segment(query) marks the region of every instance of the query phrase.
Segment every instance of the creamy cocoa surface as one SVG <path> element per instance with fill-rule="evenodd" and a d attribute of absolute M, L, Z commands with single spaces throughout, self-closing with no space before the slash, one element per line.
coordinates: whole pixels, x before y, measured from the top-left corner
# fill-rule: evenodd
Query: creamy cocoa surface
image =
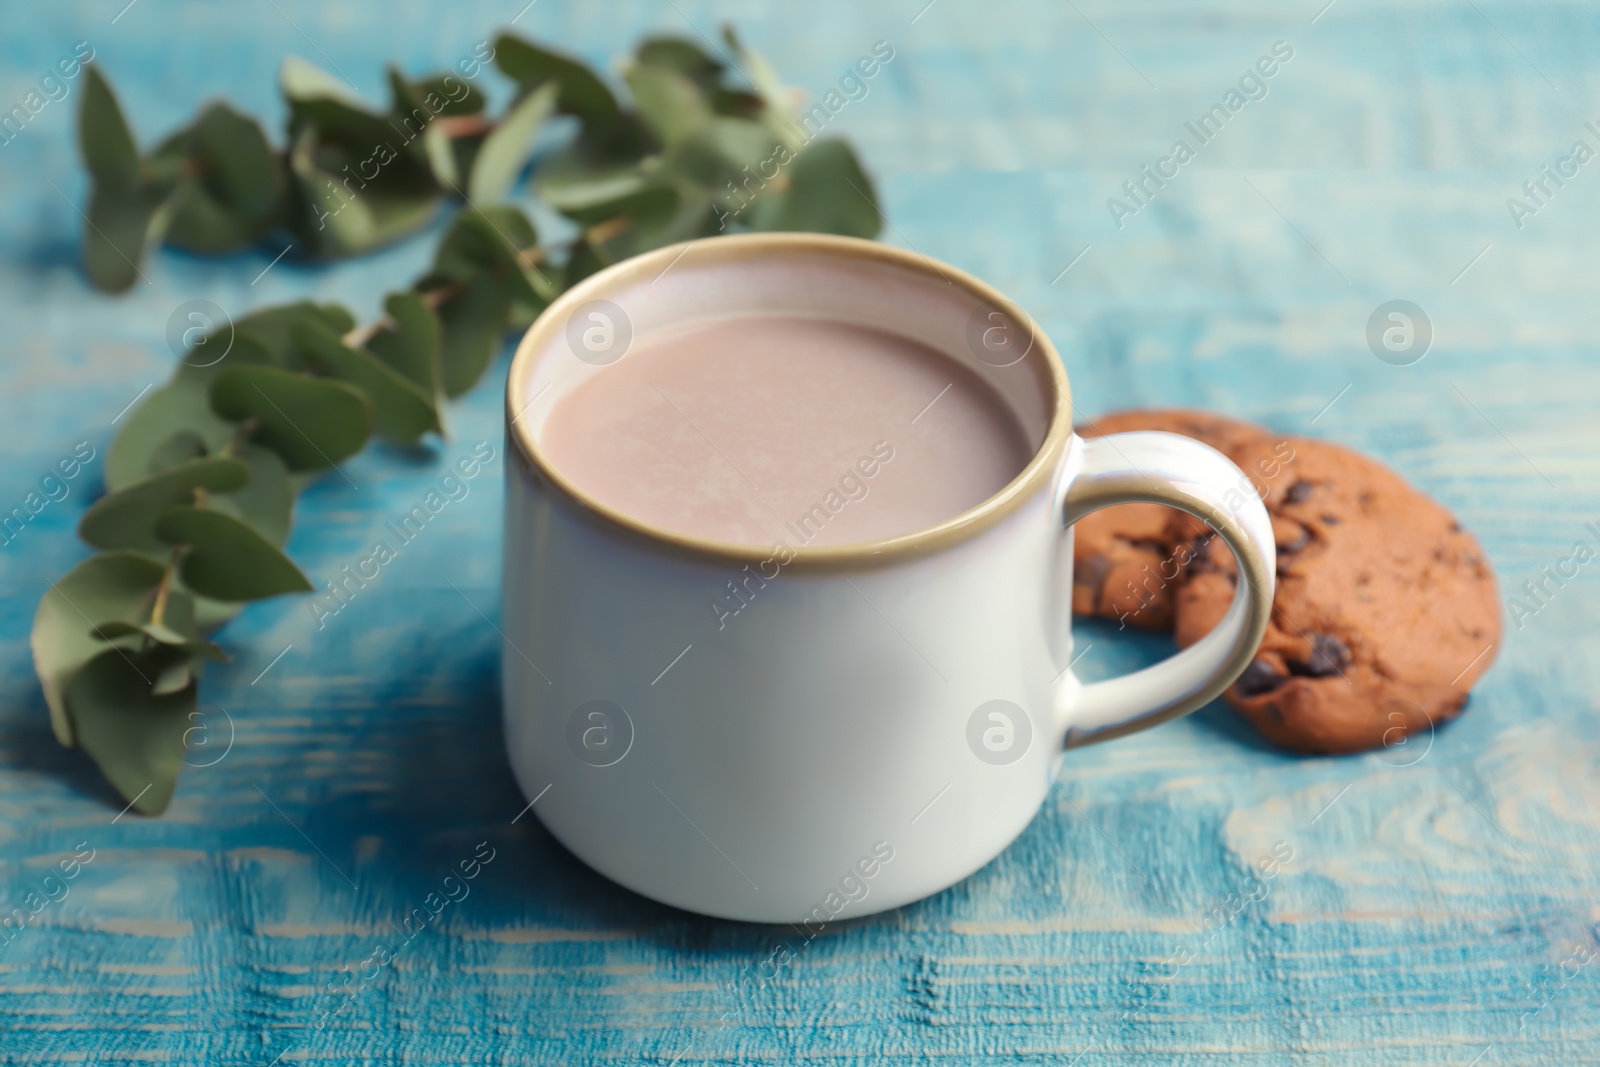
<path fill-rule="evenodd" d="M 879 330 L 822 319 L 790 316 L 748 316 L 707 321 L 635 339 L 627 354 L 558 400 L 537 436 L 547 461 L 585 492 L 632 517 L 676 533 L 754 545 L 836 545 L 880 539 L 923 529 L 955 516 L 998 492 L 1025 467 L 1034 450 L 1017 419 L 988 385 L 956 361 L 920 343 Z"/>

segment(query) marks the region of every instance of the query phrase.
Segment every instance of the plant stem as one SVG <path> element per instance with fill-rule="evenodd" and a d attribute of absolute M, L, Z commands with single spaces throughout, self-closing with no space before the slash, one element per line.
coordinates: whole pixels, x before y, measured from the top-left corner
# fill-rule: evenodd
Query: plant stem
<path fill-rule="evenodd" d="M 594 244 L 599 244 L 625 231 L 631 227 L 633 220 L 629 215 L 623 214 L 598 224 L 585 231 L 585 239 Z"/>
<path fill-rule="evenodd" d="M 490 132 L 494 127 L 494 123 L 481 113 L 472 115 L 442 116 L 432 119 L 432 125 L 440 129 L 444 134 L 452 139 Z"/>
<path fill-rule="evenodd" d="M 150 621 L 152 625 L 164 625 L 164 613 L 166 609 L 171 589 L 183 551 L 182 545 L 174 549 L 161 577 L 152 609 Z"/>

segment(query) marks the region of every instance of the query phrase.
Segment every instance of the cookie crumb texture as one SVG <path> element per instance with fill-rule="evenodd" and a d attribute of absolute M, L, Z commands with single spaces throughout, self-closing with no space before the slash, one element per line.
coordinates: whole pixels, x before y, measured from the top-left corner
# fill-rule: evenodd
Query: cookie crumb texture
<path fill-rule="evenodd" d="M 1298 753 L 1337 754 L 1410 745 L 1463 711 L 1472 685 L 1491 666 L 1503 635 L 1496 580 L 1479 544 L 1448 511 L 1378 462 L 1340 445 L 1265 432 L 1242 438 L 1235 422 L 1209 440 L 1246 472 L 1272 517 L 1278 556 L 1278 581 L 1271 624 L 1254 660 L 1225 696 L 1267 738 Z M 1195 644 L 1220 622 L 1235 594 L 1238 573 L 1230 550 L 1198 521 L 1168 508 L 1162 543 L 1167 558 L 1184 557 L 1180 575 L 1167 586 L 1168 612 L 1180 648 Z M 1138 527 L 1118 525 L 1108 508 L 1088 552 L 1076 550 L 1079 584 L 1092 584 L 1095 550 L 1129 530 L 1148 531 L 1156 520 L 1140 515 Z M 1105 434 L 1127 429 L 1185 429 L 1172 426 L 1174 412 L 1131 412 L 1098 421 Z M 1139 624 L 1158 629 L 1160 615 L 1145 604 Z M 1096 606 L 1115 602 L 1102 591 Z M 1079 611 L 1079 585 L 1074 586 L 1074 609 Z"/>

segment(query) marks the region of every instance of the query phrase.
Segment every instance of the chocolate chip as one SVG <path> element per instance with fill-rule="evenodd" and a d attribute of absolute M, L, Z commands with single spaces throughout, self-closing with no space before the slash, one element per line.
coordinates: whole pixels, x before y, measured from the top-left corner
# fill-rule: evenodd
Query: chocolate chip
<path fill-rule="evenodd" d="M 1341 672 L 1351 661 L 1351 654 L 1347 646 L 1335 636 L 1327 634 L 1311 634 L 1310 639 L 1313 649 L 1310 659 L 1306 666 L 1307 673 L 1314 677 L 1321 677 Z"/>
<path fill-rule="evenodd" d="M 1190 573 L 1195 574 L 1214 571 L 1218 569 L 1217 564 L 1210 558 L 1209 545 L 1215 534 L 1207 533 L 1196 537 L 1188 543 L 1188 548 L 1186 565 Z"/>
<path fill-rule="evenodd" d="M 1320 516 L 1321 521 L 1328 525 L 1339 525 L 1341 521 L 1337 516 L 1325 514 Z"/>
<path fill-rule="evenodd" d="M 1235 686 L 1239 696 L 1247 698 L 1256 696 L 1278 689 L 1287 682 L 1288 678 L 1280 673 L 1267 661 L 1257 658 L 1249 664 L 1236 681 Z"/>
<path fill-rule="evenodd" d="M 1287 491 L 1285 497 L 1285 502 L 1289 504 L 1298 504 L 1307 499 L 1315 488 L 1313 484 L 1303 480 L 1295 482 Z"/>
<path fill-rule="evenodd" d="M 1293 554 L 1303 550 L 1310 540 L 1310 533 L 1306 528 L 1296 525 L 1296 537 L 1287 542 L 1279 541 L 1276 546 L 1278 553 L 1283 554 Z"/>

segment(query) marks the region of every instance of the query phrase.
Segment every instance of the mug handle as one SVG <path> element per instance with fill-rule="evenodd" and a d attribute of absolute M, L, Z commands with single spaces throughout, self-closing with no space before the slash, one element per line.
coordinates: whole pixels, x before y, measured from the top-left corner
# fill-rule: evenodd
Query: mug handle
<path fill-rule="evenodd" d="M 1060 508 L 1065 530 L 1088 513 L 1116 504 L 1146 501 L 1175 507 L 1202 519 L 1220 535 L 1236 557 L 1239 580 L 1234 600 L 1220 624 L 1199 642 L 1159 663 L 1120 677 L 1084 685 L 1066 671 L 1056 695 L 1056 711 L 1065 749 L 1113 739 L 1172 720 L 1206 704 L 1227 689 L 1253 659 L 1270 619 L 1275 583 L 1275 544 L 1270 518 L 1250 479 L 1219 451 L 1189 437 L 1158 431 L 1137 431 L 1086 439 L 1074 436 L 1067 458 Z"/>

